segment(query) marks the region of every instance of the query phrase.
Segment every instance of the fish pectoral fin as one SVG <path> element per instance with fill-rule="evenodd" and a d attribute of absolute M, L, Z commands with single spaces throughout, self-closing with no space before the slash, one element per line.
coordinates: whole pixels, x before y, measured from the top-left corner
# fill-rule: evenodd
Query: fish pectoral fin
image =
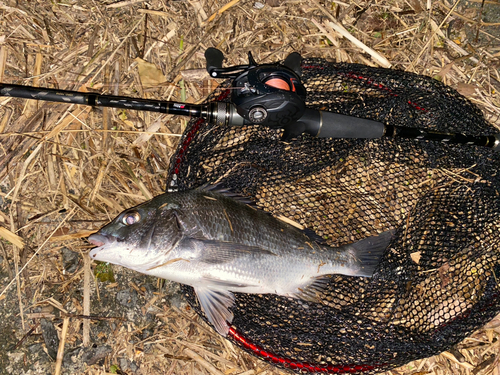
<path fill-rule="evenodd" d="M 223 280 L 214 278 L 212 277 L 204 276 L 200 279 L 206 284 L 204 285 L 212 285 L 216 287 L 227 289 L 232 288 L 237 288 L 254 287 L 258 285 L 245 283 L 240 283 Z"/>
<path fill-rule="evenodd" d="M 235 315 L 228 309 L 233 306 L 235 302 L 235 297 L 229 290 L 217 290 L 204 287 L 195 287 L 194 289 L 201 307 L 207 318 L 219 334 L 225 337 L 228 333 L 229 327 Z"/>
<path fill-rule="evenodd" d="M 323 275 L 318 277 L 311 279 L 310 283 L 304 285 L 298 288 L 297 292 L 288 294 L 290 295 L 288 296 L 310 302 L 320 303 L 321 299 L 319 295 L 323 293 L 328 284 L 331 279 L 330 275 Z"/>
<path fill-rule="evenodd" d="M 237 243 L 212 240 L 203 240 L 190 238 L 191 243 L 200 249 L 200 256 L 198 260 L 205 263 L 214 264 L 218 264 L 230 262 L 241 257 L 258 254 L 259 255 L 276 255 L 272 251 L 256 246 L 251 246 Z"/>

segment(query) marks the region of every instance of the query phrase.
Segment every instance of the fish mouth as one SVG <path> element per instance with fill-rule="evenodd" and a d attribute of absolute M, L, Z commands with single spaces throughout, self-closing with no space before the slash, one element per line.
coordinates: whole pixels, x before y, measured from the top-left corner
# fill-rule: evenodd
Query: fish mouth
<path fill-rule="evenodd" d="M 89 252 L 89 256 L 92 258 L 96 258 L 97 254 L 104 250 L 108 246 L 116 242 L 117 238 L 113 236 L 110 236 L 104 235 L 100 233 L 95 233 L 90 236 L 87 239 L 92 245 L 97 246 Z"/>
<path fill-rule="evenodd" d="M 109 238 L 108 237 L 98 233 L 95 233 L 88 237 L 88 241 L 92 244 L 96 246 L 101 247 L 111 242 Z"/>

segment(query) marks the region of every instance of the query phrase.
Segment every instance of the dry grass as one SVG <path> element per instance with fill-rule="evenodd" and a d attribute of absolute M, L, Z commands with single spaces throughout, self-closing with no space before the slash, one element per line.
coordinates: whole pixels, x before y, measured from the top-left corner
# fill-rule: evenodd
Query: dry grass
<path fill-rule="evenodd" d="M 246 0 L 128 0 L 115 2 L 94 0 L 30 1 L 0 1 L 0 82 L 171 100 L 202 101 L 217 83 L 195 69 L 204 69 L 204 49 L 213 46 L 224 51 L 229 65 L 246 63 L 246 51 L 251 51 L 258 62 L 276 61 L 297 50 L 305 57 L 317 57 L 404 69 L 435 77 L 456 88 L 481 107 L 492 123 L 500 124 L 499 76 L 500 37 L 494 20 L 481 21 L 480 1 L 465 2 L 402 0 L 369 2 L 285 0 L 250 1 Z M 85 253 L 89 247 L 84 238 L 122 210 L 142 202 L 163 191 L 170 160 L 185 125 L 186 119 L 171 116 L 4 98 L 0 98 L 0 202 L 6 210 L 0 211 L 0 225 L 9 231 L 0 233 L 9 243 L 2 241 L 10 267 L 3 267 L 13 282 L 9 290 L 18 291 L 17 312 L 23 319 L 19 331 L 27 333 L 38 317 L 26 314 L 27 307 L 39 304 L 65 311 L 62 303 L 45 294 L 45 283 L 58 283 L 67 291 L 73 283 L 84 281 L 85 290 L 76 314 L 90 315 L 90 294 L 96 294 L 88 260 L 82 272 L 70 278 L 63 274 L 59 252 L 62 246 Z M 158 309 L 164 328 L 149 344 L 155 347 L 154 354 L 146 354 L 139 349 L 145 342 L 132 344 L 127 340 L 138 328 L 126 323 L 115 331 L 120 335 L 108 342 L 113 348 L 112 358 L 125 355 L 141 364 L 143 374 L 278 374 L 282 372 L 243 353 L 228 342 L 219 338 L 190 312 L 164 309 L 159 298 L 148 303 Z M 498 336 L 500 324 L 497 320 L 461 344 L 464 362 L 449 353 L 414 362 L 390 374 L 499 374 Z M 80 319 L 70 318 L 63 335 L 70 344 L 77 336 L 89 344 L 88 319 L 79 329 Z M 104 374 L 109 368 L 95 365 L 85 371 L 89 374 Z M 500 11 L 497 1 L 485 1 L 488 5 Z"/>

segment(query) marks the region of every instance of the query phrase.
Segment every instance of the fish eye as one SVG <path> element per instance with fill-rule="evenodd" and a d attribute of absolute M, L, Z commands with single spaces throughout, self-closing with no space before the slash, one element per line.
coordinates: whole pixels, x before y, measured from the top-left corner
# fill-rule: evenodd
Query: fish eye
<path fill-rule="evenodd" d="M 140 214 L 136 211 L 132 212 L 130 212 L 125 214 L 122 219 L 123 224 L 128 225 L 126 226 L 132 225 L 140 221 Z"/>

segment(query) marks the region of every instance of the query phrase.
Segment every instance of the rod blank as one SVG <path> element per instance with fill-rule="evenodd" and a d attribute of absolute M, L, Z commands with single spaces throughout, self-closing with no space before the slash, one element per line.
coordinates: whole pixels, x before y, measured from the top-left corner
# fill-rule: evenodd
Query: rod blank
<path fill-rule="evenodd" d="M 148 99 L 124 97 L 120 96 L 104 95 L 93 93 L 86 93 L 74 91 L 43 88 L 10 84 L 0 84 L 0 96 L 13 97 L 38 100 L 76 104 L 94 106 L 108 107 L 139 110 L 194 117 L 201 117 L 207 106 Z"/>

